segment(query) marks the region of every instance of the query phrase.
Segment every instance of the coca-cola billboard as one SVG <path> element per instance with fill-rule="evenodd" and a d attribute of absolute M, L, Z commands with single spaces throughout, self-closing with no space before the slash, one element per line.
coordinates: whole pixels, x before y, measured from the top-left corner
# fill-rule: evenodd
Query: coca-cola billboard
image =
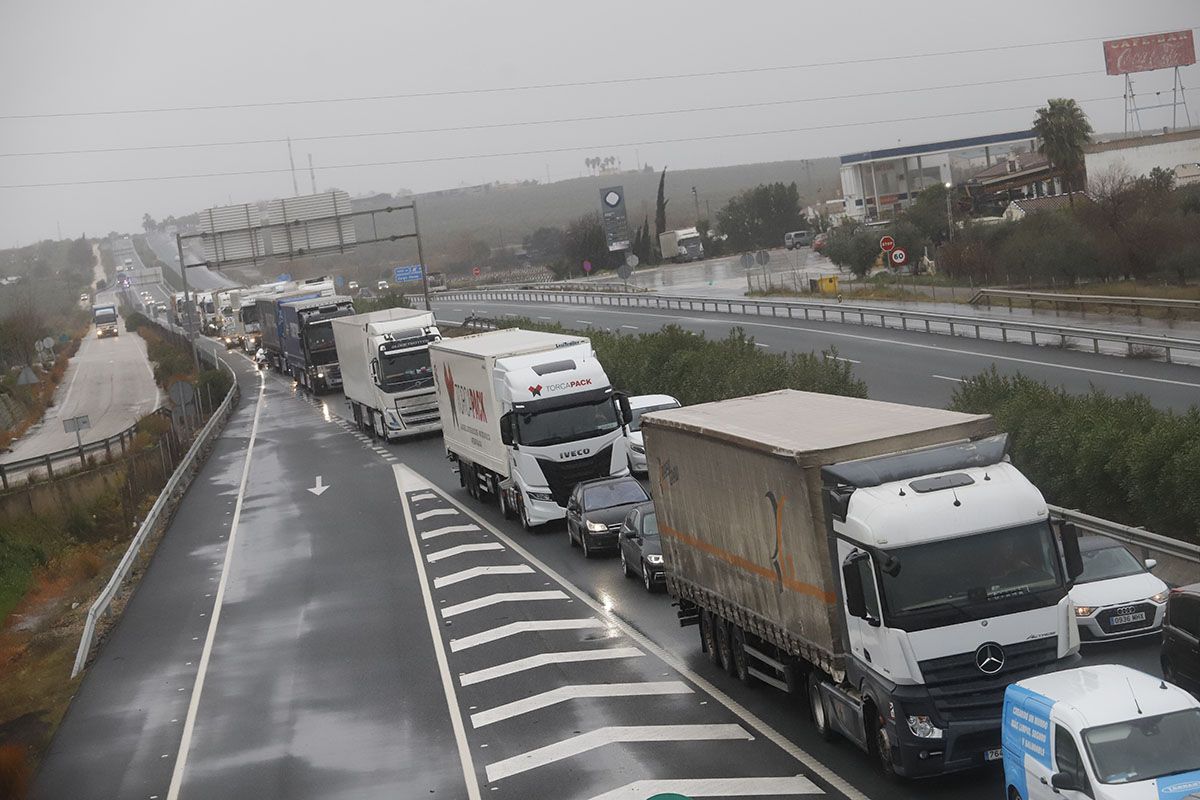
<path fill-rule="evenodd" d="M 1192 29 L 1180 31 L 1107 41 L 1103 43 L 1107 74 L 1118 75 L 1192 65 L 1196 63 L 1196 57 Z"/>

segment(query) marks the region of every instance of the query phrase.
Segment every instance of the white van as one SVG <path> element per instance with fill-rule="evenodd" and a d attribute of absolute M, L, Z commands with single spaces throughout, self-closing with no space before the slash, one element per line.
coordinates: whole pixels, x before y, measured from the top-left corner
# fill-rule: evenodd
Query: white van
<path fill-rule="evenodd" d="M 1200 797 L 1200 701 L 1164 680 L 1123 666 L 1097 665 L 1038 676 L 1014 683 L 1006 689 L 1003 712 L 1002 745 L 1007 799 L 1031 800 L 1188 800 Z"/>

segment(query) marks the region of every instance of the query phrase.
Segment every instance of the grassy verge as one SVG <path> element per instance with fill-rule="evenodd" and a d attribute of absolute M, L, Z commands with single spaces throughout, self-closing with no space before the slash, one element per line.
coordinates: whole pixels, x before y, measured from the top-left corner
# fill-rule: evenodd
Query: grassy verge
<path fill-rule="evenodd" d="M 17 386 L 17 373 L 6 375 L 0 380 L 0 391 L 11 396 L 24 411 L 24 416 L 7 429 L 0 431 L 0 451 L 4 451 L 33 425 L 38 422 L 53 403 L 54 394 L 66 371 L 71 357 L 78 351 L 81 341 L 88 328 L 84 326 L 74 331 L 69 342 L 59 347 L 52 365 L 48 370 L 36 365 L 33 369 L 40 379 L 38 384 L 23 386 Z"/>

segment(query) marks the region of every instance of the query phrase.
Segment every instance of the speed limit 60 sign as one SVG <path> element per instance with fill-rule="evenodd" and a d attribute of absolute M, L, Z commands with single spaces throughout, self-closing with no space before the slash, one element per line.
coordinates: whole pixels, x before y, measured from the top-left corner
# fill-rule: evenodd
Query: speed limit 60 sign
<path fill-rule="evenodd" d="M 893 264 L 897 266 L 901 266 L 907 262 L 907 252 L 902 248 L 894 248 L 890 253 L 890 258 Z"/>

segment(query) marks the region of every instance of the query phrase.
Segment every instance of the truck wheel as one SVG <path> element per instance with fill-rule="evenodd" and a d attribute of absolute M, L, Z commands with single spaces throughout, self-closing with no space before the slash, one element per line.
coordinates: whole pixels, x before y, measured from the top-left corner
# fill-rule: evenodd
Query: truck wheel
<path fill-rule="evenodd" d="M 702 610 L 700 616 L 700 631 L 702 647 L 711 663 L 715 664 L 719 664 L 719 657 L 713 618 L 712 614 L 706 610 Z"/>
<path fill-rule="evenodd" d="M 749 673 L 749 657 L 745 650 L 745 633 L 739 628 L 730 624 L 730 635 L 733 665 L 731 672 L 740 682 L 748 686 L 755 684 L 757 680 Z"/>
<path fill-rule="evenodd" d="M 465 482 L 465 487 L 470 497 L 477 500 L 479 496 L 476 471 L 473 464 L 462 464 L 460 467 L 462 473 L 462 477 Z"/>
<path fill-rule="evenodd" d="M 508 490 L 501 488 L 497 490 L 498 504 L 502 515 L 504 519 L 508 520 L 512 519 L 516 516 L 513 508 L 510 504 L 508 498 Z"/>
<path fill-rule="evenodd" d="M 822 740 L 831 741 L 834 737 L 820 691 L 821 678 L 817 672 L 810 672 L 807 681 L 807 688 L 810 717 L 817 734 Z"/>
<path fill-rule="evenodd" d="M 734 662 L 730 636 L 729 625 L 723 620 L 715 617 L 714 622 L 716 640 L 720 666 L 730 675 L 734 675 Z"/>
<path fill-rule="evenodd" d="M 865 710 L 870 714 L 868 721 L 873 720 L 873 724 L 868 725 L 868 732 L 870 749 L 875 757 L 880 770 L 887 779 L 897 779 L 893 758 L 891 741 L 887 733 L 886 721 L 871 702 Z M 874 735 L 870 735 L 873 729 Z"/>
<path fill-rule="evenodd" d="M 535 529 L 529 518 L 527 509 L 523 500 L 518 493 L 518 502 L 520 519 L 523 529 L 527 532 L 531 532 Z"/>

